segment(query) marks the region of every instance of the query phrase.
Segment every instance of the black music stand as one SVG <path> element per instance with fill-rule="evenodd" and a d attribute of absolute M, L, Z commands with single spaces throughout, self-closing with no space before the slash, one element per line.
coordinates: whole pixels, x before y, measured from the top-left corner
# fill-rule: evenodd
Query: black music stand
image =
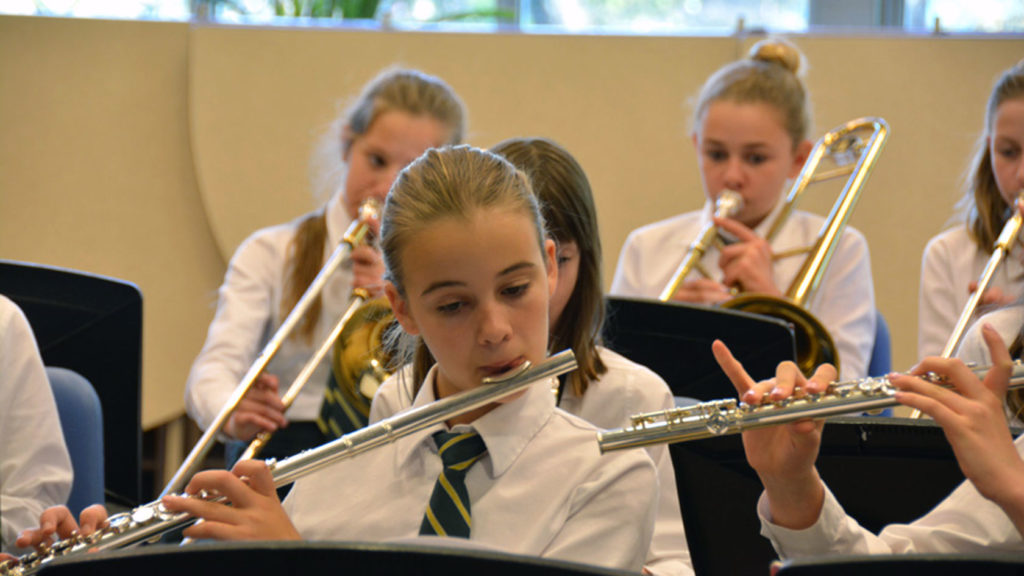
<path fill-rule="evenodd" d="M 877 533 L 885 525 L 912 521 L 927 513 L 964 480 L 953 453 L 940 428 L 931 421 L 884 417 L 831 418 L 825 427 L 817 466 L 822 477 L 848 513 L 867 529 Z M 670 445 L 687 539 L 695 570 L 703 576 L 724 576 L 738 574 L 768 574 L 768 564 L 777 556 L 769 541 L 761 536 L 755 505 L 763 489 L 757 475 L 746 462 L 739 434 Z"/>
<path fill-rule="evenodd" d="M 711 352 L 711 344 L 716 339 L 722 340 L 755 380 L 773 377 L 778 362 L 795 359 L 795 339 L 792 327 L 784 321 L 766 316 L 705 306 L 618 297 L 607 297 L 607 317 L 604 338 L 608 347 L 658 373 L 668 384 L 674 395 L 706 400 L 735 397 L 735 390 L 718 365 Z"/>
<path fill-rule="evenodd" d="M 58 559 L 45 565 L 38 573 L 42 576 L 92 576 L 96 574 L 145 574 L 149 576 L 223 576 L 227 574 L 371 574 L 375 576 L 434 576 L 440 574 L 483 574 L 491 576 L 625 576 L 633 573 L 579 564 L 463 547 L 453 548 L 430 545 L 345 542 L 336 543 L 316 542 L 254 542 L 256 543 L 198 544 L 186 547 L 159 545 Z"/>
<path fill-rule="evenodd" d="M 876 576 L 960 576 L 974 574 L 989 576 L 1024 576 L 1024 559 L 1021 555 L 998 554 L 942 555 L 938 554 L 874 555 L 797 559 L 784 563 L 779 572 L 778 576 L 862 576 L 867 573 Z"/>
<path fill-rule="evenodd" d="M 142 306 L 141 293 L 135 285 L 121 280 L 60 268 L 0 259 L 0 292 L 12 300 L 23 310 L 33 330 L 45 365 L 72 369 L 90 381 L 99 396 L 103 412 L 105 475 L 107 495 L 111 501 L 124 505 L 137 505 L 141 498 L 141 346 Z"/>

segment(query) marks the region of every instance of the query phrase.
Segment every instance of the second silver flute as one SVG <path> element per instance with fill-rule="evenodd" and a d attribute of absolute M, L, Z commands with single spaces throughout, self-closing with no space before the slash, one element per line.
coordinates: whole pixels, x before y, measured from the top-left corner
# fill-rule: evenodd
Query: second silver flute
<path fill-rule="evenodd" d="M 527 362 L 511 373 L 495 378 L 485 378 L 479 387 L 401 413 L 317 447 L 278 462 L 267 460 L 276 487 L 280 487 L 332 464 L 395 441 L 399 438 L 430 427 L 523 390 L 535 383 L 576 369 L 576 360 L 571 350 L 564 350 L 533 367 Z M 126 548 L 146 542 L 172 529 L 192 523 L 196 520 L 185 513 L 167 511 L 159 500 L 111 517 L 105 527 L 87 536 L 78 535 L 55 543 L 40 551 L 30 553 L 17 559 L 0 562 L 0 576 L 29 576 L 53 559 L 102 550 Z M 195 497 L 210 499 L 204 494 Z"/>
<path fill-rule="evenodd" d="M 861 413 L 898 405 L 894 395 L 897 391 L 886 376 L 843 382 L 832 383 L 825 392 L 761 405 L 750 405 L 734 399 L 718 400 L 664 411 L 634 415 L 630 427 L 598 432 L 598 443 L 602 452 L 667 443 L 683 442 L 723 435 L 740 433 L 746 430 L 783 424 L 802 419 Z M 1010 380 L 1010 389 L 1024 388 L 1024 364 L 1017 360 L 1013 365 Z M 982 379 L 990 367 L 971 368 Z M 939 379 L 934 377 L 929 379 L 938 385 L 946 385 Z"/>

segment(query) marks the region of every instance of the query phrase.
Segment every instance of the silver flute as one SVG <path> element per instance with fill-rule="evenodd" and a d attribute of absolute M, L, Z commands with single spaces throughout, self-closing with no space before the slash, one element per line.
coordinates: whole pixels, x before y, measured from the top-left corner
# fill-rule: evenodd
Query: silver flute
<path fill-rule="evenodd" d="M 733 399 L 718 400 L 657 412 L 645 413 L 632 416 L 630 427 L 598 432 L 599 449 L 603 452 L 667 443 L 685 442 L 783 424 L 803 419 L 862 413 L 899 405 L 894 396 L 898 390 L 892 385 L 888 377 L 873 377 L 858 380 L 831 383 L 823 393 L 788 398 L 781 401 L 757 405 L 752 405 Z M 1010 380 L 1010 389 L 1024 388 L 1024 364 L 1017 360 L 1013 365 Z M 945 379 L 932 373 L 921 376 L 934 384 L 949 387 Z M 970 367 L 979 378 L 984 378 L 990 367 Z"/>
<path fill-rule="evenodd" d="M 534 366 L 526 362 L 511 373 L 495 378 L 485 378 L 480 387 L 409 410 L 315 448 L 303 452 L 278 462 L 272 459 L 266 461 L 277 487 L 284 486 L 302 477 L 338 462 L 392 442 L 400 438 L 484 406 L 523 390 L 534 383 L 566 373 L 576 368 L 576 360 L 571 350 L 565 350 Z M 15 559 L 0 563 L 0 576 L 26 576 L 34 573 L 51 560 L 87 552 L 125 548 L 150 541 L 173 529 L 190 524 L 198 520 L 185 513 L 168 511 L 159 500 L 109 518 L 104 527 L 87 536 L 76 535 Z M 201 493 L 194 495 L 179 494 L 186 497 L 222 502 L 223 498 Z"/>

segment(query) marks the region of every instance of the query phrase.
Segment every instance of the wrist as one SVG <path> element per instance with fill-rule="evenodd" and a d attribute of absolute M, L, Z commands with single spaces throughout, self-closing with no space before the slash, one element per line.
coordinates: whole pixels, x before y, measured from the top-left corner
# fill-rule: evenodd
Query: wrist
<path fill-rule="evenodd" d="M 824 486 L 816 470 L 812 468 L 809 473 L 796 476 L 766 478 L 762 477 L 763 484 L 774 524 L 790 529 L 797 530 L 808 528 L 816 523 L 822 509 L 824 498 Z"/>
<path fill-rule="evenodd" d="M 987 490 L 981 494 L 991 500 L 999 506 L 1012 518 L 1019 518 L 1024 519 L 1024 460 L 1016 459 L 994 487 Z"/>

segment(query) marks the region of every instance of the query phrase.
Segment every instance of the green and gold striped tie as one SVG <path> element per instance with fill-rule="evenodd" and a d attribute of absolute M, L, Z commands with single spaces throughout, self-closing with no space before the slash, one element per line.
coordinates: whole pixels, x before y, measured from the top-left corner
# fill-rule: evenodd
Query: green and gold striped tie
<path fill-rule="evenodd" d="M 433 435 L 442 461 L 443 467 L 435 485 L 420 528 L 420 535 L 433 535 L 469 538 L 472 525 L 470 503 L 465 483 L 465 477 L 468 469 L 486 453 L 486 447 L 482 438 L 476 432 L 460 433 L 438 432 Z"/>
<path fill-rule="evenodd" d="M 338 438 L 345 434 L 361 429 L 367 425 L 367 417 L 358 411 L 344 395 L 332 369 L 329 373 L 328 381 L 325 391 L 325 395 L 317 423 L 322 433 L 328 438 Z"/>

